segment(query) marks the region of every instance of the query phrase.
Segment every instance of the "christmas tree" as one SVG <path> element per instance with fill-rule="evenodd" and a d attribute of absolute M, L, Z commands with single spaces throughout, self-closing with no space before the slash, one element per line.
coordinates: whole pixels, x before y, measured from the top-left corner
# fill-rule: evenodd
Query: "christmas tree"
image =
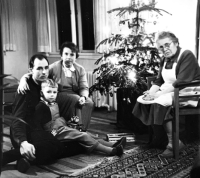
<path fill-rule="evenodd" d="M 147 11 L 153 12 L 162 15 L 161 12 L 169 13 L 164 10 L 156 8 L 154 2 L 149 3 L 148 5 L 140 4 L 139 0 L 137 4 L 133 0 L 130 5 L 131 6 L 113 9 L 107 12 L 110 13 L 118 11 L 117 16 L 122 16 L 126 13 L 129 13 L 130 18 L 121 20 L 118 24 L 128 24 L 128 28 L 130 29 L 130 34 L 126 35 L 120 34 L 113 34 L 108 38 L 105 39 L 98 44 L 97 48 L 101 45 L 105 45 L 112 46 L 112 50 L 108 46 L 108 50 L 104 51 L 101 58 L 96 61 L 95 64 L 100 66 L 93 70 L 93 75 L 95 72 L 98 76 L 94 85 L 90 87 L 90 94 L 95 91 L 99 91 L 102 95 L 103 94 L 109 93 L 112 97 L 113 93 L 112 87 L 123 88 L 132 88 L 136 91 L 142 91 L 147 90 L 146 77 L 150 76 L 157 75 L 159 67 L 160 58 L 159 53 L 155 45 L 155 33 L 145 33 L 145 27 L 146 19 L 142 18 L 141 14 Z"/>

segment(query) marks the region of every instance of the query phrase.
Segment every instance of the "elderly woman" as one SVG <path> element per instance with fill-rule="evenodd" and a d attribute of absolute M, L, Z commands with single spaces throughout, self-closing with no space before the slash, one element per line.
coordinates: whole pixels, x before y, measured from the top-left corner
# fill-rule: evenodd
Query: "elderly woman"
<path fill-rule="evenodd" d="M 74 115 L 72 114 L 79 116 L 79 124 L 83 125 L 81 130 L 87 130 L 91 119 L 91 114 L 93 110 L 94 106 L 93 101 L 89 97 L 89 90 L 86 75 L 85 69 L 80 65 L 75 62 L 79 56 L 77 47 L 74 43 L 70 42 L 66 42 L 61 45 L 60 50 L 61 60 L 57 61 L 53 63 L 49 66 L 49 78 L 53 79 L 61 86 L 60 91 L 57 98 L 59 104 L 60 111 L 65 119 L 68 120 Z M 25 89 L 28 89 L 28 86 L 24 77 L 28 77 L 27 74 L 21 79 L 18 91 L 23 93 Z M 68 110 L 70 104 L 71 111 Z M 75 107 L 75 111 L 73 111 L 74 109 Z"/>
<path fill-rule="evenodd" d="M 164 156 L 173 156 L 172 147 L 172 121 L 168 121 L 169 112 L 170 105 L 172 105 L 174 86 L 179 83 L 189 82 L 193 80 L 200 80 L 200 69 L 197 60 L 191 51 L 180 48 L 178 39 L 173 33 L 164 31 L 159 33 L 156 41 L 157 47 L 159 51 L 163 56 L 163 60 L 161 61 L 159 73 L 150 90 L 145 92 L 145 94 L 137 99 L 137 102 L 133 110 L 133 114 L 138 118 L 145 124 L 149 126 L 150 130 L 153 132 L 153 136 L 150 140 L 150 143 L 147 145 L 151 148 L 156 148 L 167 149 L 161 154 Z M 179 146 L 180 150 L 185 146 L 179 139 Z M 166 124 L 164 129 L 164 120 Z"/>

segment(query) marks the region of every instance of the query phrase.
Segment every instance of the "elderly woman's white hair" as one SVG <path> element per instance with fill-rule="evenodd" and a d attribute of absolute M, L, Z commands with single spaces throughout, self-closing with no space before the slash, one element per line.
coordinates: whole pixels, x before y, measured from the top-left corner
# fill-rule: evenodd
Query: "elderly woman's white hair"
<path fill-rule="evenodd" d="M 175 44 L 176 42 L 179 46 L 179 40 L 178 39 L 172 32 L 168 31 L 160 31 L 162 32 L 158 32 L 156 35 L 156 41 L 161 40 L 159 39 L 170 38 Z"/>

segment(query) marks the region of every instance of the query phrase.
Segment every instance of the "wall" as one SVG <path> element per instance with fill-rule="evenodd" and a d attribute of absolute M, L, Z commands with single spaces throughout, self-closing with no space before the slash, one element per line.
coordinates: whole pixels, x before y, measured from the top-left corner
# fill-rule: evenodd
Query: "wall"
<path fill-rule="evenodd" d="M 16 24 L 15 28 L 16 38 L 17 51 L 13 52 L 6 52 L 4 55 L 4 73 L 7 74 L 11 74 L 15 77 L 19 79 L 26 71 L 27 73 L 28 57 L 28 53 L 27 34 L 26 15 L 26 8 L 25 1 L 27 0 L 13 0 L 13 4 L 15 16 Z"/>
<path fill-rule="evenodd" d="M 168 15 L 164 13 L 162 17 L 159 17 L 159 24 L 158 29 L 159 31 L 164 30 L 169 30 L 173 32 L 179 38 L 179 42 L 181 47 L 189 49 L 194 52 L 195 52 L 195 43 L 196 23 L 196 16 L 197 0 L 157 0 L 157 4 L 156 7 L 159 8 L 163 9 L 167 11 L 173 15 Z"/>

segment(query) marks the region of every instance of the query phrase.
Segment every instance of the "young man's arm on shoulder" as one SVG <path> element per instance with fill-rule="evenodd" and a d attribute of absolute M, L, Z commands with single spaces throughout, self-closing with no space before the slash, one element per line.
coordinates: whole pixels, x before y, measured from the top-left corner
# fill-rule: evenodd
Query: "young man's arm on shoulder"
<path fill-rule="evenodd" d="M 32 77 L 32 73 L 26 73 L 28 74 L 24 74 L 20 80 L 20 81 L 17 91 L 18 93 L 25 94 L 27 90 L 31 90 L 29 88 L 28 82 L 27 84 L 27 80 L 31 77 Z"/>

